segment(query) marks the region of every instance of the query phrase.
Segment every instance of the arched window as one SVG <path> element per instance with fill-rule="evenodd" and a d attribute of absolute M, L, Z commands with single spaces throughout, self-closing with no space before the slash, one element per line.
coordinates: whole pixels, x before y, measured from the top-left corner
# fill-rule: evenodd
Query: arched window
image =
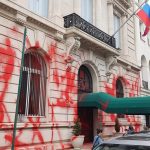
<path fill-rule="evenodd" d="M 141 65 L 142 69 L 141 67 L 142 79 L 142 84 L 144 89 L 148 89 L 148 77 L 147 66 L 147 62 L 145 57 L 144 54 L 141 58 Z"/>
<path fill-rule="evenodd" d="M 116 96 L 117 98 L 121 98 L 124 97 L 124 92 L 122 83 L 120 79 L 118 78 L 116 82 Z M 118 116 L 117 114 L 118 118 L 124 118 L 124 115 L 123 114 L 119 114 Z"/>
<path fill-rule="evenodd" d="M 81 134 L 85 135 L 85 139 L 84 141 L 85 143 L 90 142 L 93 140 L 93 109 L 90 108 L 78 107 L 78 115 L 80 119 L 82 127 L 81 130 Z M 93 87 L 92 78 L 91 74 L 89 70 L 86 66 L 82 65 L 79 69 L 78 76 L 78 101 L 79 101 L 81 97 L 82 99 L 82 93 L 83 95 L 85 94 L 93 92 Z"/>
<path fill-rule="evenodd" d="M 116 97 L 119 98 L 124 97 L 124 94 L 123 87 L 122 83 L 120 79 L 117 79 L 116 84 Z"/>
<path fill-rule="evenodd" d="M 93 91 L 93 87 L 92 78 L 90 73 L 87 67 L 85 66 L 81 66 L 79 70 L 78 77 L 78 91 L 79 95 L 81 93 L 91 93 Z"/>
<path fill-rule="evenodd" d="M 21 89 L 20 97 L 19 102 L 19 112 L 17 112 L 21 115 L 30 116 L 28 115 L 37 116 L 44 116 L 45 114 L 45 109 L 46 91 L 46 82 L 47 76 L 46 78 L 47 72 L 46 65 L 44 60 L 42 56 L 35 52 L 31 52 L 24 55 L 24 63 L 22 76 Z"/>

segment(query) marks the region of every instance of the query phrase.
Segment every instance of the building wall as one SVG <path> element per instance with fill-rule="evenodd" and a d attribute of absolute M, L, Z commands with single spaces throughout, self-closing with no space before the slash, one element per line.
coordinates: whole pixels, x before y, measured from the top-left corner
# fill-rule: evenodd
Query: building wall
<path fill-rule="evenodd" d="M 149 96 L 150 80 L 149 73 L 150 75 L 150 63 L 149 65 L 150 59 L 149 60 L 150 56 L 149 47 L 150 49 L 149 40 L 150 36 L 149 32 L 146 36 L 142 36 L 144 32 L 145 28 L 145 25 L 135 16 L 134 18 L 135 22 L 134 20 L 135 26 L 135 33 L 136 51 L 137 59 L 137 63 L 141 68 L 140 74 L 141 82 L 141 91 L 140 95 L 143 96 Z M 144 86 L 142 82 L 142 80 L 146 81 L 148 83 L 148 87 L 146 89 Z M 134 9 L 135 11 L 138 7 L 134 2 Z M 145 119 L 145 116 L 141 116 L 144 118 L 143 120 L 143 124 L 146 124 Z M 144 64 L 143 62 L 142 64 L 142 58 L 146 59 L 145 60 Z M 141 2 L 145 2 L 144 1 L 140 1 L 139 5 L 143 3 Z M 142 29 L 141 30 L 140 21 L 142 25 Z M 144 72 L 142 75 L 142 71 L 144 67 Z M 137 3 L 139 2 L 137 1 L 136 1 Z"/>
<path fill-rule="evenodd" d="M 118 52 L 117 64 L 109 67 L 113 73 L 109 76 L 106 75 L 108 63 L 107 61 L 108 53 L 102 52 L 113 48 L 105 44 L 105 48 L 100 45 L 97 50 L 94 45 L 102 44 L 94 38 L 80 31 L 86 38 L 85 43 L 81 40 L 81 46 L 73 55 L 72 53 L 73 60 L 70 65 L 65 59 L 67 51 L 67 40 L 68 30 L 63 27 L 63 16 L 73 12 L 80 14 L 81 12 L 79 5 L 80 5 L 80 1 L 73 1 L 67 0 L 63 1 L 48 1 L 53 7 L 53 11 L 49 10 L 49 14 L 48 19 L 43 18 L 38 15 L 33 13 L 27 9 L 27 1 L 10 1 L 2 0 L 0 7 L 0 58 L 0 89 L 1 87 L 0 98 L 1 103 L 0 108 L 0 125 L 1 129 L 0 134 L 1 139 L 0 146 L 3 149 L 10 148 L 12 140 L 12 131 L 15 113 L 17 94 L 19 80 L 23 35 L 25 24 L 27 27 L 27 35 L 25 52 L 31 48 L 38 52 L 42 53 L 47 64 L 48 73 L 47 74 L 47 86 L 46 109 L 46 117 L 36 117 L 32 116 L 28 117 L 18 117 L 16 140 L 16 146 L 20 145 L 25 147 L 37 149 L 40 147 L 42 149 L 64 149 L 64 147 L 70 147 L 71 127 L 75 118 L 77 117 L 77 97 L 78 71 L 80 66 L 83 65 L 87 66 L 92 75 L 94 86 L 94 92 L 103 91 L 115 96 L 116 90 L 116 81 L 118 77 L 121 79 L 124 86 L 125 96 L 136 96 L 140 95 L 139 86 L 140 88 L 139 77 L 139 69 L 134 63 L 136 60 L 135 56 L 134 33 L 134 25 L 132 19 L 126 26 L 126 30 L 123 27 L 123 34 L 127 30 L 128 36 L 124 34 L 123 37 L 128 39 L 127 43 L 128 47 L 123 46 L 122 52 Z M 114 114 L 108 114 L 96 109 L 95 112 L 95 119 L 93 132 L 102 123 L 105 135 L 112 135 L 114 131 L 114 127 L 116 115 Z M 106 1 L 95 0 L 94 19 L 93 23 L 98 27 L 107 33 L 113 33 L 113 29 L 109 29 L 107 17 L 106 18 L 102 17 L 102 22 L 99 18 L 99 14 L 97 11 L 100 7 L 100 15 L 101 17 L 104 10 L 107 15 L 107 5 Z M 141 127 L 141 121 L 140 116 L 126 116 L 122 123 L 121 132 L 124 132 L 124 128 L 126 128 L 131 121 L 135 126 L 135 130 L 139 131 Z M 89 42 L 97 43 L 90 46 L 86 45 Z M 129 58 L 134 55 L 133 59 Z M 112 3 L 110 3 L 110 7 L 112 7 Z"/>

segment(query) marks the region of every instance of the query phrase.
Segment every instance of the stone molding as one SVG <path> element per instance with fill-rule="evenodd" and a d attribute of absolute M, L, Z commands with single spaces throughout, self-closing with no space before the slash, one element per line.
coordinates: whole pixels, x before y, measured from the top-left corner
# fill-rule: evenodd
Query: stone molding
<path fill-rule="evenodd" d="M 126 13 L 127 9 L 129 9 L 131 7 L 131 3 L 126 0 L 108 0 L 107 2 L 108 4 L 112 4 L 114 7 L 114 8 L 118 10 L 122 13 Z"/>
<path fill-rule="evenodd" d="M 6 5 L 1 2 L 0 3 L 0 8 L 10 13 L 11 14 L 15 15 L 17 12 L 17 10 L 13 8 L 8 6 L 9 5 Z"/>
<path fill-rule="evenodd" d="M 62 32 L 56 31 L 54 37 L 55 35 L 55 39 L 58 41 L 63 41 L 64 37 L 64 34 Z"/>
<path fill-rule="evenodd" d="M 54 34 L 54 38 L 59 41 L 63 39 L 63 34 L 65 33 L 65 29 L 62 28 L 55 24 L 49 20 L 42 17 L 34 13 L 33 13 L 27 9 L 24 8 L 10 1 L 3 1 L 1 2 L 0 3 L 0 8 L 2 11 L 1 15 L 2 15 L 20 25 L 32 26 L 31 25 L 31 24 L 35 25 L 39 27 L 41 27 L 46 30 L 47 30 L 48 34 L 50 32 Z M 59 34 L 61 31 L 62 35 Z"/>
<path fill-rule="evenodd" d="M 72 53 L 73 54 L 79 49 L 80 45 L 80 37 L 78 36 L 73 37 L 72 35 L 72 37 L 68 37 L 66 41 L 66 53 L 65 58 L 64 58 L 67 63 L 70 63 L 68 62 L 74 61 L 69 59 L 69 58 L 72 57 Z"/>
<path fill-rule="evenodd" d="M 25 25 L 27 20 L 27 16 L 22 13 L 18 12 L 17 12 L 15 20 L 16 23 L 23 26 Z"/>
<path fill-rule="evenodd" d="M 78 36 L 70 36 L 72 37 L 68 37 L 65 44 L 66 46 L 66 52 L 64 56 L 64 59 L 66 63 L 66 68 L 69 69 L 70 69 L 74 60 L 74 59 L 72 55 L 76 53 L 76 52 L 80 47 L 81 43 L 80 42 L 80 37 Z"/>

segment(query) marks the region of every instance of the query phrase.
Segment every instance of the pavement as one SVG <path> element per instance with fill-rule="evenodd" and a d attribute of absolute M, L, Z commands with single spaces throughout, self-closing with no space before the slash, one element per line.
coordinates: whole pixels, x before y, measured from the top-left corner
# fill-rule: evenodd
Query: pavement
<path fill-rule="evenodd" d="M 86 143 L 85 145 L 84 143 L 82 150 L 91 150 L 92 146 L 92 143 Z"/>
<path fill-rule="evenodd" d="M 79 150 L 91 150 L 92 146 L 92 143 L 87 143 L 85 144 L 84 144 L 82 148 Z M 122 134 L 118 133 L 120 134 L 114 134 L 113 136 L 109 137 L 102 138 L 105 140 L 108 140 L 115 137 L 122 136 Z M 73 149 L 67 149 L 70 150 L 76 150 L 72 148 Z"/>
<path fill-rule="evenodd" d="M 93 143 L 88 143 L 84 144 L 80 150 L 91 150 L 92 144 Z M 69 149 L 66 150 L 76 150 L 73 148 Z"/>

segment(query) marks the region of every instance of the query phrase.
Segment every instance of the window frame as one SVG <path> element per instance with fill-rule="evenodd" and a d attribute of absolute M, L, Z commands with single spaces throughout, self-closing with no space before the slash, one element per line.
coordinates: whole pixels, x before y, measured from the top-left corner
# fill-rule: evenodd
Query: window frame
<path fill-rule="evenodd" d="M 145 28 L 145 26 L 143 22 L 139 21 L 139 25 L 140 33 L 140 39 L 144 42 L 146 42 L 146 37 L 144 36 L 142 36 L 144 32 Z"/>
<path fill-rule="evenodd" d="M 37 117 L 44 117 L 45 119 L 47 112 L 47 106 L 46 102 L 47 96 L 47 67 L 46 62 L 44 58 L 40 53 L 36 52 L 29 52 L 24 55 L 26 55 L 24 61 L 22 77 L 26 74 L 27 74 L 27 79 L 23 78 L 22 79 L 23 82 L 21 84 L 21 89 L 23 85 L 26 89 L 25 93 L 23 92 L 20 93 L 19 103 L 20 101 L 22 105 L 23 103 L 25 106 L 21 107 L 23 106 L 19 104 L 18 109 L 19 110 L 18 113 L 19 114 L 19 118 L 22 117 L 28 117 L 32 116 Z M 31 59 L 31 55 L 35 57 L 40 64 L 41 69 L 39 71 L 37 68 L 33 68 L 36 66 L 32 66 L 35 62 L 34 63 L 35 59 Z M 33 105 L 37 104 L 38 108 L 35 108 L 34 106 L 34 110 L 37 111 L 38 109 L 38 114 L 35 114 L 35 112 L 31 114 L 30 115 L 30 110 L 33 106 L 31 102 L 33 102 L 33 100 L 32 99 L 36 100 Z M 35 91 L 39 86 L 38 91 L 40 91 L 39 97 L 35 97 L 33 98 L 33 96 L 29 96 L 33 94 L 34 96 L 37 95 Z M 35 75 L 39 75 L 39 76 L 38 80 L 37 79 L 35 76 Z M 39 82 L 38 86 L 36 81 L 40 81 Z M 33 60 L 33 64 L 29 61 Z M 31 78 L 32 77 L 36 80 L 32 80 Z M 31 87 L 32 89 L 34 91 L 31 91 Z M 41 94 L 41 91 L 45 91 L 43 92 Z M 31 92 L 35 92 L 33 93 L 31 94 Z M 26 60 L 26 64 L 25 65 L 25 62 Z M 31 63 L 29 64 L 27 64 L 27 63 Z M 32 65 L 31 66 L 27 66 L 30 65 Z M 22 96 L 26 95 L 25 96 L 25 97 Z M 20 99 L 21 97 L 22 99 L 22 100 Z M 37 100 L 35 99 L 38 98 Z M 24 109 L 22 110 L 19 109 Z M 21 111 L 23 112 L 19 112 L 20 111 Z M 31 105 L 29 104 L 31 103 Z M 25 82 L 26 81 L 28 82 Z"/>
<path fill-rule="evenodd" d="M 48 18 L 49 4 L 49 0 L 44 0 L 45 3 L 46 1 L 46 5 L 44 2 L 43 4 L 43 0 L 29 0 L 28 2 L 28 6 L 29 10 L 30 10 L 35 13 L 43 17 Z"/>
<path fill-rule="evenodd" d="M 121 14 L 117 12 L 119 11 L 115 10 L 114 9 L 113 16 L 113 17 L 114 22 L 113 27 L 115 33 L 119 28 L 121 26 L 122 18 Z M 114 37 L 116 40 L 116 47 L 117 49 L 121 49 L 122 47 L 122 29 L 120 29 L 114 36 Z M 119 18 L 119 24 L 116 29 L 115 26 L 116 28 L 115 23 L 115 17 L 118 18 Z M 117 48 L 117 40 L 119 43 Z M 118 35 L 118 39 L 117 37 Z"/>
<path fill-rule="evenodd" d="M 93 0 L 85 0 L 81 0 L 81 14 L 82 18 L 86 20 L 88 22 L 92 24 L 93 24 L 93 8 L 94 4 Z M 90 6 L 90 1 L 91 1 L 91 5 Z"/>

